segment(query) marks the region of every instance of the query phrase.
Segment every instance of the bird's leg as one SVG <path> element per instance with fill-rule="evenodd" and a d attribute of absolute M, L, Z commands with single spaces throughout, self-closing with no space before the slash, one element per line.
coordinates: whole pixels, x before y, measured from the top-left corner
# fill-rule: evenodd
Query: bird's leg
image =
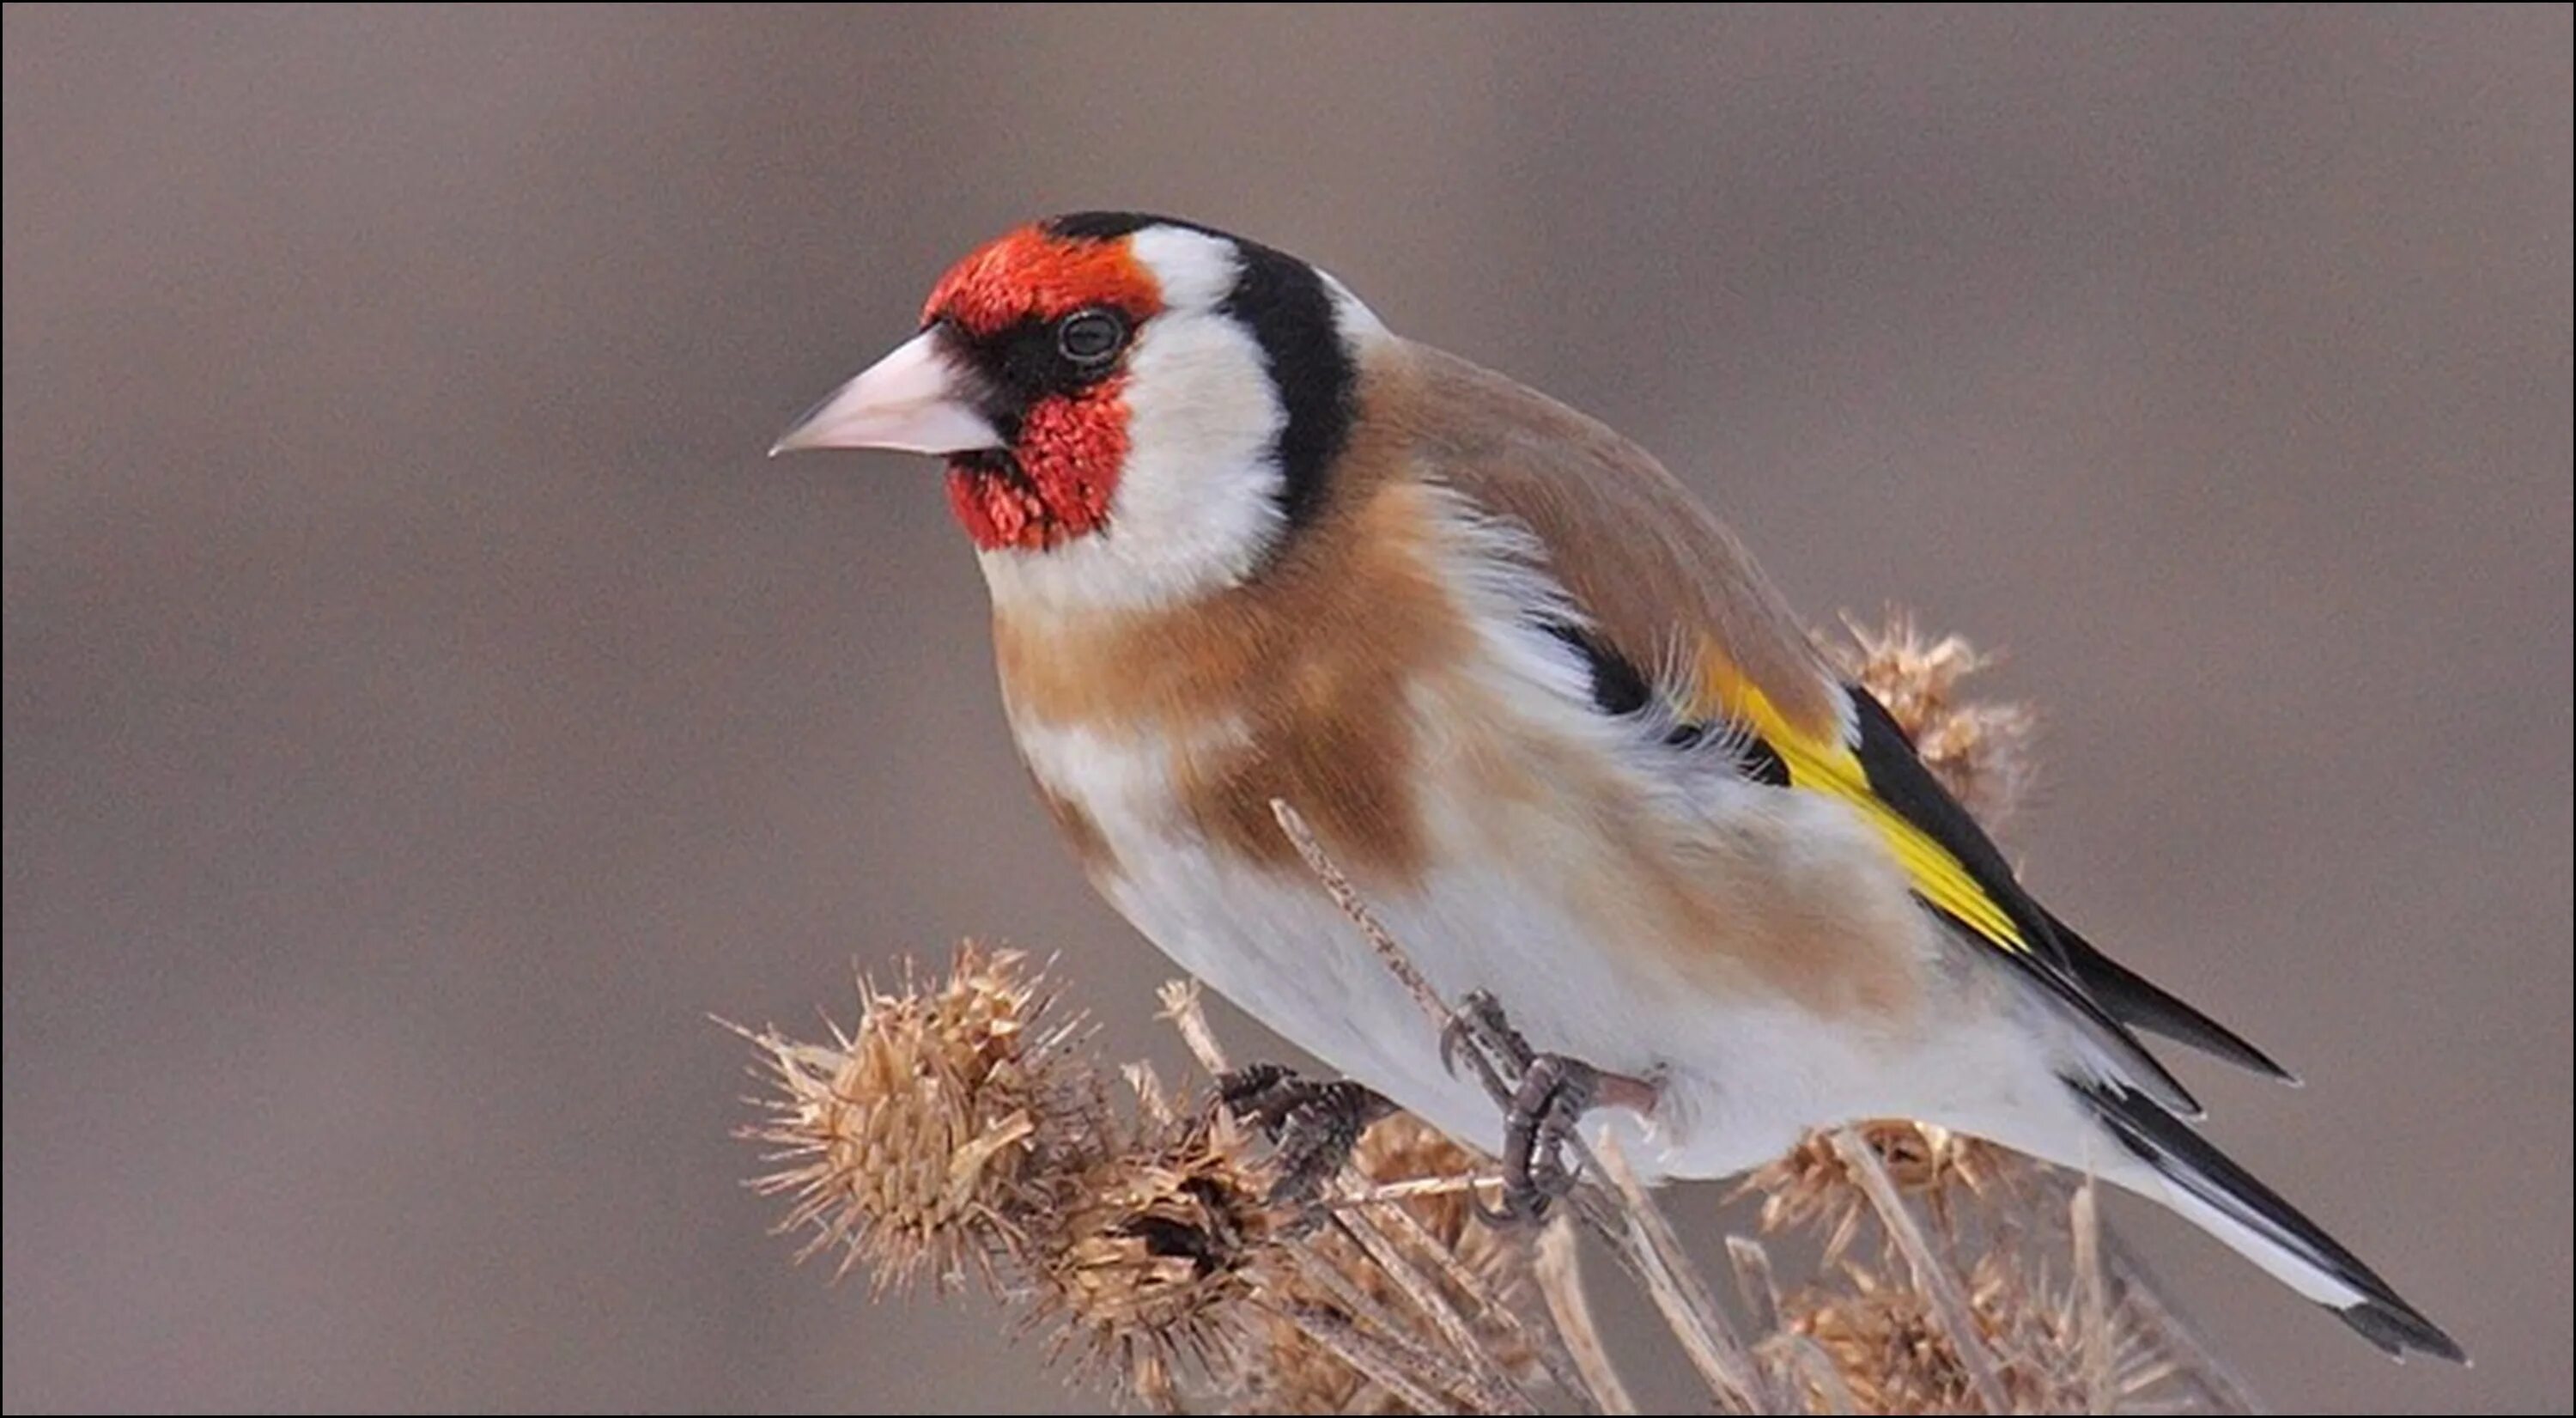
<path fill-rule="evenodd" d="M 1462 1048 L 1477 1047 L 1504 1061 L 1506 1078 L 1518 1077 L 1508 1100 L 1501 1162 L 1504 1190 L 1498 1209 L 1478 1208 L 1489 1222 L 1498 1225 L 1541 1220 L 1553 1202 L 1573 1189 L 1576 1177 L 1563 1160 L 1563 1148 L 1582 1119 L 1597 1103 L 1651 1111 L 1655 1098 L 1655 1085 L 1600 1069 L 1565 1055 L 1538 1052 L 1509 1024 L 1495 998 L 1482 990 L 1465 995 L 1441 1038 L 1443 1064 L 1455 1073 Z"/>
<path fill-rule="evenodd" d="M 1367 1127 L 1396 1110 L 1393 1104 L 1365 1086 L 1349 1080 L 1312 1081 L 1281 1065 L 1262 1063 L 1227 1072 L 1217 1079 L 1218 1098 L 1229 1110 L 1260 1125 L 1272 1138 L 1278 1175 L 1270 1198 L 1279 1204 L 1311 1200 L 1345 1164 Z"/>

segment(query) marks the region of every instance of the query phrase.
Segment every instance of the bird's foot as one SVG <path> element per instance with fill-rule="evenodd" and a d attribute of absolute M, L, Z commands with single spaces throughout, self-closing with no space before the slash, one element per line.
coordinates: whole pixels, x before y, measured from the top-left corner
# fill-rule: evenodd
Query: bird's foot
<path fill-rule="evenodd" d="M 1270 1198 L 1274 1204 L 1300 1204 L 1313 1200 L 1349 1160 L 1354 1148 L 1370 1125 L 1395 1111 L 1393 1104 L 1365 1086 L 1349 1080 L 1317 1082 L 1281 1065 L 1262 1063 L 1227 1072 L 1217 1079 L 1217 1097 L 1230 1111 L 1262 1127 L 1273 1141 L 1273 1159 L 1277 1172 Z"/>
<path fill-rule="evenodd" d="M 1504 1064 L 1503 1077 L 1510 1086 L 1501 1159 L 1504 1188 L 1498 1208 L 1477 1207 L 1488 1222 L 1499 1226 L 1542 1221 L 1553 1203 L 1573 1190 L 1577 1179 L 1563 1153 L 1583 1117 L 1596 1105 L 1609 1104 L 1651 1111 L 1657 1093 L 1653 1084 L 1602 1070 L 1569 1056 L 1539 1052 L 1508 1022 L 1496 998 L 1480 989 L 1465 995 L 1441 1038 L 1441 1058 L 1454 1075 L 1464 1050 L 1473 1047 Z"/>
<path fill-rule="evenodd" d="M 1575 1188 L 1576 1174 L 1565 1162 L 1564 1146 L 1598 1099 L 1604 1075 L 1589 1064 L 1557 1054 L 1537 1054 L 1523 1072 L 1506 1117 L 1501 1164 L 1504 1186 L 1498 1207 L 1478 1209 L 1489 1223 L 1499 1226 L 1542 1221 L 1553 1204 Z"/>

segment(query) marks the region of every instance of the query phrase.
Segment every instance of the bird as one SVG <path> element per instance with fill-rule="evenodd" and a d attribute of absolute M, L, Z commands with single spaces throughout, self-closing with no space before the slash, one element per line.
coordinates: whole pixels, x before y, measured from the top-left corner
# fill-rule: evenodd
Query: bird
<path fill-rule="evenodd" d="M 1180 218 L 1102 210 L 1043 218 L 977 246 L 935 282 L 915 333 L 798 418 L 770 451 L 880 448 L 935 456 L 988 588 L 1002 708 L 1037 798 L 1106 902 L 1178 964 L 1341 1076 L 1316 1082 L 1270 1067 L 1227 1080 L 1228 1096 L 1342 1142 L 1395 1106 L 1464 1141 L 1493 1141 L 1496 1106 L 1303 864 L 1271 806 L 1291 804 L 1443 997 L 1527 1066 L 1500 1133 L 1508 1212 L 1535 1216 L 1566 1182 L 1555 1152 L 1578 1121 L 1597 1117 L 1650 1180 L 1724 1177 L 1773 1160 L 1813 1129 L 1886 1117 L 1924 1121 L 2094 1175 L 2176 1211 L 2385 1350 L 2465 1361 L 2461 1346 L 2352 1252 L 2201 1135 L 2197 1100 L 2139 1038 L 2148 1032 L 2285 1081 L 2287 1071 L 2216 1020 L 2114 961 L 2041 904 L 1870 692 L 1840 676 L 1736 535 L 1654 455 L 1568 404 L 1391 329 L 1337 277 L 1289 253 Z"/>

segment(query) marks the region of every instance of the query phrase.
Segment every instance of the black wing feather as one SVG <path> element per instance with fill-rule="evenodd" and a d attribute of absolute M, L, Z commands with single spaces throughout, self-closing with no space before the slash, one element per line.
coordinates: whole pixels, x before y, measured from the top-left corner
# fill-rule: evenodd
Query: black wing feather
<path fill-rule="evenodd" d="M 2203 1113 L 2200 1104 L 2090 988 L 2050 914 L 2024 890 L 1993 840 L 1922 762 L 1909 736 L 1866 688 L 1847 686 L 1858 732 L 1855 751 L 1874 796 L 1951 855 L 1975 883 L 2018 928 L 2028 949 L 1994 951 L 2071 1012 L 2159 1104 L 2192 1117 Z M 1936 909 L 1935 913 L 1971 939 L 1993 945 L 1966 924 Z"/>
<path fill-rule="evenodd" d="M 2298 1078 L 2256 1046 L 2202 1012 L 2099 951 L 2051 913 L 2048 921 L 2076 976 L 2111 1015 L 2129 1025 L 2193 1047 L 2248 1070 L 2296 1085 Z"/>

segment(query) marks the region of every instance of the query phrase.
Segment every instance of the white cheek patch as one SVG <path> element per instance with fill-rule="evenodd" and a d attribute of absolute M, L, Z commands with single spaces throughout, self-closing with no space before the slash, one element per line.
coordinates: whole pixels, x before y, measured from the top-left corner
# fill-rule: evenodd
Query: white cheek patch
<path fill-rule="evenodd" d="M 1258 343 L 1241 323 L 1204 309 L 1174 307 L 1143 328 L 1129 359 L 1126 391 L 1129 449 L 1103 528 L 1041 553 L 1006 550 L 983 553 L 981 560 L 995 598 L 1064 607 L 1134 609 L 1179 603 L 1239 582 L 1252 572 L 1284 528 L 1275 447 L 1286 418 Z M 1214 281 L 1216 274 L 1184 263 L 1174 281 Z M 1187 232 L 1154 232 L 1157 240 L 1191 237 L 1225 251 L 1222 245 Z M 1232 281 L 1231 252 L 1223 278 Z"/>
<path fill-rule="evenodd" d="M 1112 535 L 1192 548 L 1181 560 L 1213 557 L 1246 571 L 1278 530 L 1281 476 L 1274 450 L 1287 418 L 1258 343 L 1240 322 L 1206 313 L 1158 320 L 1133 353 L 1128 397 L 1130 453 L 1109 514 Z"/>

